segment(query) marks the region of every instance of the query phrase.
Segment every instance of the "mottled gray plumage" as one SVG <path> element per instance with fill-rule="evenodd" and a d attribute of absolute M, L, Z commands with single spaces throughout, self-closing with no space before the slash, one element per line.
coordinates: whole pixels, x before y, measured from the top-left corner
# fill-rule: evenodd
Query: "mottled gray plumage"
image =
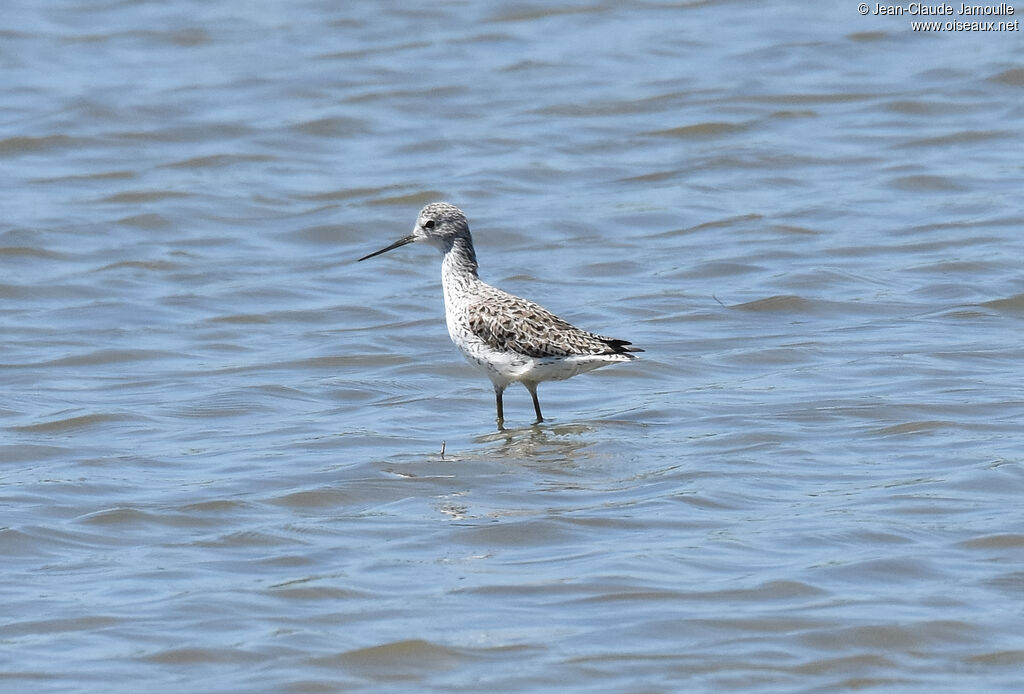
<path fill-rule="evenodd" d="M 512 382 L 521 382 L 531 393 L 538 422 L 543 420 L 536 392 L 538 382 L 564 379 L 612 363 L 635 359 L 632 352 L 643 352 L 627 341 L 603 336 L 579 329 L 535 303 L 510 294 L 481 281 L 468 223 L 463 212 L 453 205 L 437 201 L 424 207 L 411 234 L 376 252 L 359 259 L 363 260 L 409 243 L 428 242 L 443 253 L 442 275 L 448 330 L 453 341 L 471 363 L 485 371 L 494 385 L 499 428 L 503 421 L 502 391 Z"/>
<path fill-rule="evenodd" d="M 602 336 L 579 329 L 537 304 L 484 284 L 488 291 L 481 291 L 478 300 L 468 305 L 469 329 L 494 350 L 514 352 L 532 357 L 565 357 L 575 355 L 610 355 L 642 350 L 631 347 L 629 342 Z"/>

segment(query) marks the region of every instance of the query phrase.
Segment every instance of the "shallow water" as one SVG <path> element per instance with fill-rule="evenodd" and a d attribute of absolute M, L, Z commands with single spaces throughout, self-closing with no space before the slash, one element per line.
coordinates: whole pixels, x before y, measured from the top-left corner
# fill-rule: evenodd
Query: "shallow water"
<path fill-rule="evenodd" d="M 1024 297 L 1020 146 L 1024 120 L 1024 52 L 1018 33 L 912 33 L 908 17 L 860 17 L 853 2 L 809 9 L 806 3 L 567 3 L 516 8 L 476 1 L 408 11 L 402 3 L 177 3 L 12 3 L 0 28 L 6 94 L 0 113 L 0 498 L 1 690 L 48 692 L 130 692 L 531 691 L 628 692 L 1017 691 L 1024 658 L 1024 488 L 1022 360 Z M 491 386 L 454 352 L 444 326 L 436 252 L 411 246 L 358 265 L 353 260 L 409 232 L 420 205 L 441 198 L 469 214 L 485 280 L 538 301 L 581 326 L 642 345 L 643 359 L 539 389 L 548 422 L 533 427 L 529 394 L 515 387 L 505 395 L 507 432 L 495 431 Z"/>

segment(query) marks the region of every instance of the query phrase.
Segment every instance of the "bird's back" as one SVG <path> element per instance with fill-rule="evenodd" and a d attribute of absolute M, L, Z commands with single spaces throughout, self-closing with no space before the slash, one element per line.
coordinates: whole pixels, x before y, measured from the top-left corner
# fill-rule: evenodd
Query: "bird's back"
<path fill-rule="evenodd" d="M 536 303 L 480 282 L 472 297 L 465 302 L 463 319 L 465 329 L 493 350 L 534 358 L 595 356 L 606 357 L 608 362 L 634 359 L 630 352 L 642 351 L 627 341 L 607 337 L 579 329 Z"/>

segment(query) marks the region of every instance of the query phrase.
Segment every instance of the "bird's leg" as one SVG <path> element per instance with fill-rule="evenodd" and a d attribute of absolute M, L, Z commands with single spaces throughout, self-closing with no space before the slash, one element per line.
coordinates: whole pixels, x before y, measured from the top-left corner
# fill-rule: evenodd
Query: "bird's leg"
<path fill-rule="evenodd" d="M 499 430 L 503 429 L 503 389 L 495 385 L 494 390 L 495 390 L 497 425 Z"/>
<path fill-rule="evenodd" d="M 534 423 L 538 424 L 544 421 L 543 418 L 537 394 L 537 383 L 532 383 L 524 382 L 524 386 L 528 389 L 532 397 L 534 407 L 537 419 Z"/>

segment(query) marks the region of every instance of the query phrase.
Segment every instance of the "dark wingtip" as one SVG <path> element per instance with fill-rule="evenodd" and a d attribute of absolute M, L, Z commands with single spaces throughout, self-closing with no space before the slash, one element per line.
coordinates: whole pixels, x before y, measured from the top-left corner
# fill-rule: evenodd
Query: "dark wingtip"
<path fill-rule="evenodd" d="M 607 339 L 601 339 L 610 349 L 610 354 L 624 354 L 638 352 L 643 352 L 646 350 L 632 346 L 632 343 L 628 341 L 617 339 Z"/>

